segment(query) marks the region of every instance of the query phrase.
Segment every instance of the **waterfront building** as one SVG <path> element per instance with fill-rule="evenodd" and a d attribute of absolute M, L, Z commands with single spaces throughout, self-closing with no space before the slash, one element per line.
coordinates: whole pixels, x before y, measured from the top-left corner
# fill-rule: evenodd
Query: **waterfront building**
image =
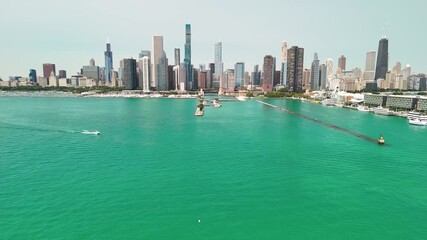
<path fill-rule="evenodd" d="M 259 69 L 259 65 L 255 65 L 254 68 L 254 70 L 251 75 L 251 84 L 253 85 L 260 86 L 261 84 L 261 73 Z"/>
<path fill-rule="evenodd" d="M 280 85 L 286 86 L 287 72 L 287 58 L 288 48 L 287 43 L 285 40 L 283 43 L 282 41 L 281 52 L 281 68 Z"/>
<path fill-rule="evenodd" d="M 43 77 L 47 79 L 51 76 L 52 72 L 53 72 L 56 77 L 56 69 L 55 64 L 48 63 L 44 63 L 46 64 L 43 64 Z"/>
<path fill-rule="evenodd" d="M 274 68 L 274 58 L 270 55 L 268 55 L 264 57 L 263 69 L 262 82 L 261 88 L 262 87 L 262 92 L 271 92 L 273 88 L 273 83 L 274 71 L 273 66 Z"/>
<path fill-rule="evenodd" d="M 123 59 L 122 81 L 123 81 L 125 90 L 136 90 L 138 86 L 136 60 L 131 58 L 129 59 Z"/>
<path fill-rule="evenodd" d="M 185 90 L 185 86 L 180 86 L 180 68 L 182 68 L 178 65 L 176 65 L 173 67 L 173 71 L 175 83 L 174 82 L 175 89 L 173 90 L 177 91 L 181 90 Z"/>
<path fill-rule="evenodd" d="M 338 61 L 338 66 L 341 71 L 345 71 L 346 69 L 346 57 L 343 55 L 342 54 Z"/>
<path fill-rule="evenodd" d="M 152 63 L 153 67 L 152 74 L 152 79 L 150 87 L 156 88 L 159 91 L 166 91 L 168 88 L 168 65 L 167 61 L 166 54 L 163 47 L 163 36 L 153 36 L 153 52 Z"/>
<path fill-rule="evenodd" d="M 111 84 L 112 80 L 113 59 L 113 54 L 111 50 L 111 44 L 108 42 L 107 41 L 106 47 L 106 51 L 104 52 L 105 62 L 105 81 L 107 84 Z"/>
<path fill-rule="evenodd" d="M 375 80 L 375 74 L 376 52 L 374 51 L 370 51 L 366 53 L 365 67 L 364 78 L 364 79 L 368 81 L 372 81 Z"/>
<path fill-rule="evenodd" d="M 29 77 L 29 81 L 33 83 L 36 83 L 37 81 L 37 74 L 35 69 L 30 69 Z"/>
<path fill-rule="evenodd" d="M 53 71 L 52 71 L 50 76 L 49 77 L 48 82 L 48 86 L 57 87 L 59 86 L 57 85 L 59 85 L 57 76 L 55 75 Z"/>
<path fill-rule="evenodd" d="M 293 46 L 292 48 L 288 49 L 288 58 L 287 65 L 288 63 L 287 72 L 287 89 L 294 92 L 297 91 L 301 91 L 303 90 L 302 85 L 304 66 L 304 48 L 300 48 L 297 46 Z"/>
<path fill-rule="evenodd" d="M 175 60 L 174 64 L 175 66 L 180 65 L 180 50 L 179 48 L 175 48 L 174 51 L 174 60 Z"/>
<path fill-rule="evenodd" d="M 386 75 L 388 70 L 388 60 L 389 56 L 388 49 L 388 39 L 384 36 L 379 42 L 378 52 L 376 65 L 375 76 L 374 80 L 382 79 L 386 79 Z"/>
<path fill-rule="evenodd" d="M 245 69 L 245 63 L 243 62 L 239 62 L 234 65 L 234 70 L 235 78 L 234 76 L 236 87 L 244 87 L 245 85 L 244 79 Z"/>
<path fill-rule="evenodd" d="M 319 82 L 320 78 L 319 73 L 319 62 L 318 55 L 316 52 L 314 55 L 314 59 L 311 66 L 311 74 L 310 89 L 313 91 L 318 91 L 319 89 Z"/>
<path fill-rule="evenodd" d="M 207 82 L 207 72 L 200 69 L 198 72 L 198 83 L 199 89 L 206 89 L 207 87 L 206 88 Z"/>

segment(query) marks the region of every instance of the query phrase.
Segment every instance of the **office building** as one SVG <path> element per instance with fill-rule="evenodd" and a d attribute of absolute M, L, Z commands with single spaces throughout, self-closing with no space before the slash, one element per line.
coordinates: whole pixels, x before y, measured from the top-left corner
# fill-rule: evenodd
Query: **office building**
<path fill-rule="evenodd" d="M 180 65 L 181 61 L 180 63 L 180 50 L 179 48 L 175 48 L 174 51 L 174 57 L 175 61 L 174 64 L 175 66 Z"/>
<path fill-rule="evenodd" d="M 124 89 L 127 90 L 133 90 L 137 89 L 138 85 L 137 73 L 136 60 L 131 58 L 132 59 L 124 59 L 123 61 L 122 80 L 124 85 Z"/>
<path fill-rule="evenodd" d="M 235 85 L 237 87 L 244 87 L 245 83 L 244 82 L 245 64 L 244 62 L 239 62 L 235 64 L 234 71 L 235 77 L 234 75 Z"/>
<path fill-rule="evenodd" d="M 51 76 L 52 72 L 56 77 L 56 69 L 55 64 L 46 63 L 44 64 L 43 65 L 43 77 L 47 79 Z"/>
<path fill-rule="evenodd" d="M 33 83 L 36 83 L 37 81 L 37 74 L 35 69 L 30 69 L 29 77 L 29 81 Z"/>
<path fill-rule="evenodd" d="M 386 79 L 386 75 L 388 70 L 388 60 L 389 56 L 388 49 L 388 39 L 384 36 L 379 42 L 378 52 L 376 66 L 375 74 L 375 78 L 374 80 L 382 79 Z"/>
<path fill-rule="evenodd" d="M 153 36 L 153 49 L 152 66 L 153 64 L 152 76 L 151 87 L 155 88 L 159 91 L 166 91 L 168 88 L 168 59 L 166 58 L 166 54 L 163 47 L 163 36 Z"/>
<path fill-rule="evenodd" d="M 343 55 L 342 54 L 338 61 L 338 67 L 341 71 L 345 71 L 346 69 L 346 57 Z"/>
<path fill-rule="evenodd" d="M 219 79 L 222 75 L 223 74 L 223 70 L 224 66 L 222 60 L 222 42 L 217 42 L 219 43 L 215 43 L 215 60 L 214 58 L 215 66 L 215 74 L 214 76 L 216 80 L 220 80 Z"/>
<path fill-rule="evenodd" d="M 285 40 L 282 44 L 281 49 L 281 70 L 280 85 L 286 86 L 286 82 L 287 76 L 286 78 L 287 72 L 287 56 L 288 48 L 287 43 Z"/>
<path fill-rule="evenodd" d="M 319 62 L 318 55 L 316 52 L 314 55 L 314 59 L 311 66 L 311 74 L 310 89 L 313 91 L 318 91 L 319 89 L 319 82 L 320 78 L 319 71 Z"/>
<path fill-rule="evenodd" d="M 67 78 L 67 75 L 65 70 L 59 70 L 59 73 L 58 78 Z"/>

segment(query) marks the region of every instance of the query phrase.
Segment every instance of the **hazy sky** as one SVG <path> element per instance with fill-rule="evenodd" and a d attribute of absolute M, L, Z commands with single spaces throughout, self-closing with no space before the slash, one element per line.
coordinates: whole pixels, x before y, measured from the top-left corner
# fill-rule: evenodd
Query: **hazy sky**
<path fill-rule="evenodd" d="M 69 75 L 76 73 L 84 65 L 89 65 L 89 58 L 94 58 L 97 65 L 104 66 L 105 41 L 108 37 L 112 45 L 114 66 L 117 70 L 120 59 L 131 57 L 137 58 L 140 50 L 152 48 L 152 36 L 158 34 L 163 35 L 165 50 L 171 63 L 173 62 L 173 49 L 179 47 L 183 55 L 185 23 L 192 23 L 192 60 L 194 64 L 214 62 L 214 42 L 223 41 L 223 58 L 226 67 L 231 68 L 235 62 L 242 61 L 246 62 L 246 70 L 252 71 L 254 64 L 261 64 L 265 55 L 270 54 L 280 59 L 280 45 L 283 40 L 287 40 L 289 46 L 297 45 L 305 49 L 305 63 L 308 68 L 313 58 L 313 53 L 318 52 L 321 62 L 332 57 L 336 68 L 338 57 L 343 53 L 347 58 L 347 68 L 359 67 L 364 68 L 366 52 L 370 50 L 377 50 L 379 40 L 383 33 L 383 27 L 387 25 L 387 35 L 389 39 L 390 65 L 399 60 L 403 65 L 410 64 L 415 72 L 427 72 L 426 50 L 427 36 L 425 24 L 425 12 L 427 8 L 427 0 L 355 0 L 351 1 L 335 0 L 320 1 L 306 0 L 270 0 L 254 1 L 232 0 L 150 0 L 122 0 L 118 1 L 100 0 L 12 0 L 0 0 L 0 77 L 6 79 L 12 75 L 28 76 L 29 69 L 34 67 L 41 76 L 43 63 L 55 63 L 57 70 L 65 69 Z"/>

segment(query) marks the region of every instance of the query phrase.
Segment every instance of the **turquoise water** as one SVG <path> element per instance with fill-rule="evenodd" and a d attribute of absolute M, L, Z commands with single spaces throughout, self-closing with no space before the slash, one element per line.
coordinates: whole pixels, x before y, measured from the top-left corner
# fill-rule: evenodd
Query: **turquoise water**
<path fill-rule="evenodd" d="M 376 138 L 382 133 L 389 145 L 381 147 L 353 136 L 265 106 L 254 101 L 242 102 L 224 102 L 222 109 L 207 108 L 203 118 L 193 117 L 197 100 L 149 99 L 25 98 L 0 98 L 0 239 L 400 239 L 427 239 L 427 128 L 409 126 L 406 120 L 287 100 L 265 100 L 270 103 Z M 80 134 L 83 129 L 102 131 L 100 136 Z"/>

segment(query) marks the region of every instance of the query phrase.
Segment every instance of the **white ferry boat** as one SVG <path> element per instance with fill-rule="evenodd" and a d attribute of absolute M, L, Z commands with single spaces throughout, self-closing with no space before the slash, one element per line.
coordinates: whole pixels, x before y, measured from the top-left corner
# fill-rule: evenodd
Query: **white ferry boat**
<path fill-rule="evenodd" d="M 380 115 L 388 116 L 392 116 L 395 115 L 394 112 L 389 110 L 390 109 L 384 108 L 381 106 L 378 107 L 373 109 L 374 113 Z"/>

